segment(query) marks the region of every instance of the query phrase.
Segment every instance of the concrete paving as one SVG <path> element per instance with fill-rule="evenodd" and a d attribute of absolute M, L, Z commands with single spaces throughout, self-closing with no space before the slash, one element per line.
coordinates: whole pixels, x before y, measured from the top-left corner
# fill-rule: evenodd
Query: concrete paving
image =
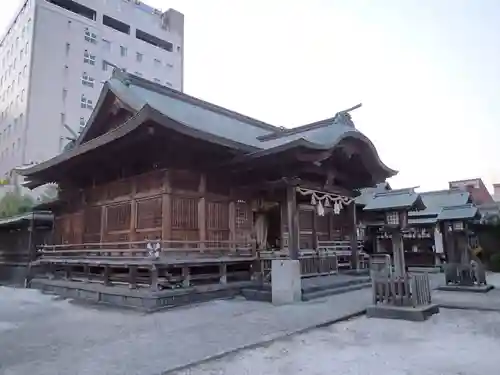
<path fill-rule="evenodd" d="M 370 301 L 370 290 L 361 290 L 305 303 L 275 307 L 267 303 L 238 300 L 215 301 L 187 308 L 180 308 L 148 315 L 72 304 L 66 300 L 56 300 L 35 290 L 0 288 L 0 375 L 95 375 L 99 374 L 114 375 L 149 375 L 158 374 L 232 352 L 238 349 L 251 347 L 278 338 L 330 323 L 345 317 L 362 313 Z"/>
<path fill-rule="evenodd" d="M 440 314 L 435 315 L 425 322 L 414 322 L 377 319 L 375 325 L 373 319 L 362 317 L 277 341 L 268 346 L 244 351 L 182 371 L 176 372 L 175 375 L 246 375 L 250 374 L 267 375 L 444 375 L 494 375 L 499 373 L 497 353 L 500 349 L 500 313 L 456 310 L 444 310 Z"/>
<path fill-rule="evenodd" d="M 248 301 L 241 299 L 215 301 L 195 306 L 171 310 L 149 315 L 92 306 L 78 305 L 30 290 L 0 287 L 0 375 L 100 375 L 148 375 L 159 374 L 230 353 L 243 348 L 250 348 L 273 340 L 321 326 L 362 313 L 371 302 L 371 289 L 366 289 L 292 305 L 276 307 L 267 303 Z M 483 296 L 452 292 L 435 292 L 435 302 L 442 303 L 460 298 L 474 298 L 496 296 L 491 292 Z M 436 287 L 444 282 L 444 275 L 431 275 L 432 286 Z M 495 275 L 487 280 L 500 288 L 500 275 Z"/>

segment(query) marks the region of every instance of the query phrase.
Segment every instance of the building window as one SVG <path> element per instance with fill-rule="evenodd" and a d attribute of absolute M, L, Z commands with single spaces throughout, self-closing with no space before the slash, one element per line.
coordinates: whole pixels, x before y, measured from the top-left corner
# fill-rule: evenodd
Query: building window
<path fill-rule="evenodd" d="M 83 96 L 82 94 L 81 99 L 81 108 L 88 109 L 93 109 L 93 105 L 92 100 L 87 99 L 84 94 Z"/>
<path fill-rule="evenodd" d="M 109 63 L 107 61 L 103 60 L 102 63 L 102 69 L 103 71 L 107 71 L 108 69 Z"/>
<path fill-rule="evenodd" d="M 86 126 L 85 125 L 85 119 L 84 117 L 80 117 L 80 127 Z"/>
<path fill-rule="evenodd" d="M 61 125 L 65 125 L 66 121 L 65 122 L 66 118 L 65 113 L 61 113 Z"/>
<path fill-rule="evenodd" d="M 143 54 L 138 52 L 136 54 L 136 61 L 138 62 L 142 62 L 143 58 Z"/>
<path fill-rule="evenodd" d="M 123 46 L 120 46 L 120 53 L 122 57 L 126 57 L 127 55 L 127 48 Z"/>
<path fill-rule="evenodd" d="M 65 102 L 67 98 L 68 91 L 67 89 L 63 89 L 62 92 L 62 98 L 63 102 Z"/>
<path fill-rule="evenodd" d="M 23 77 L 26 77 L 27 73 L 27 65 L 25 65 L 23 69 Z"/>
<path fill-rule="evenodd" d="M 69 55 L 70 49 L 70 43 L 66 43 L 65 52 L 67 57 Z"/>
<path fill-rule="evenodd" d="M 23 89 L 21 93 L 21 102 L 24 102 L 25 96 L 25 90 Z"/>
<path fill-rule="evenodd" d="M 21 49 L 19 54 L 20 60 L 24 57 L 24 49 Z"/>
<path fill-rule="evenodd" d="M 109 51 L 111 50 L 111 42 L 109 40 L 103 39 L 102 38 L 103 46 L 104 50 Z"/>
<path fill-rule="evenodd" d="M 92 87 L 93 89 L 94 85 L 95 79 L 91 77 L 85 72 L 82 75 L 82 84 L 85 86 Z"/>
<path fill-rule="evenodd" d="M 96 33 L 92 32 L 87 28 L 85 30 L 85 41 L 86 41 L 93 44 L 97 44 L 97 37 Z"/>
<path fill-rule="evenodd" d="M 94 66 L 95 65 L 96 59 L 95 55 L 93 55 L 86 50 L 85 49 L 84 56 L 84 63 L 86 63 Z"/>

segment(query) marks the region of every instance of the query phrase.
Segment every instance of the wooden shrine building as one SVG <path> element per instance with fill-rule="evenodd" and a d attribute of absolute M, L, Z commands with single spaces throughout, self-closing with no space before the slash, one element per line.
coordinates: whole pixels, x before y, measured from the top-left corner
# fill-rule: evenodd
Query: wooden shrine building
<path fill-rule="evenodd" d="M 0 283 L 17 284 L 24 284 L 27 275 L 30 262 L 36 259 L 36 248 L 46 243 L 49 239 L 52 232 L 53 216 L 51 212 L 37 211 L 22 214 L 11 217 L 0 219 Z"/>
<path fill-rule="evenodd" d="M 442 261 L 446 259 L 446 240 L 443 234 L 443 210 L 450 207 L 460 207 L 472 203 L 472 198 L 470 193 L 464 189 L 455 188 L 445 190 L 431 191 L 418 193 L 425 207 L 421 210 L 410 211 L 408 221 L 409 227 L 403 234 L 403 244 L 407 266 L 419 266 L 430 267 L 440 265 Z M 358 215 L 366 228 L 368 241 L 373 241 L 372 248 L 374 253 L 392 253 L 390 235 L 381 230 L 383 220 L 375 218 L 363 212 Z M 374 188 L 363 189 L 360 196 L 355 200 L 361 208 L 367 207 L 377 194 L 394 191 L 386 184 L 380 184 Z M 394 198 L 386 202 L 385 210 L 389 210 L 391 205 L 398 200 Z M 475 239 L 472 234 L 469 239 L 472 245 Z M 396 191 L 415 190 L 413 189 L 400 189 Z"/>
<path fill-rule="evenodd" d="M 372 186 L 397 173 L 381 162 L 371 141 L 356 129 L 348 111 L 339 112 L 331 118 L 291 129 L 273 126 L 116 69 L 111 79 L 105 83 L 96 107 L 85 128 L 71 149 L 47 161 L 19 171 L 26 179 L 25 185 L 32 188 L 48 183 L 58 183 L 59 199 L 53 210 L 55 215 L 53 246 L 45 248 L 37 262 L 44 264 L 52 282 L 62 279 L 67 282 L 98 281 L 108 286 L 126 284 L 133 288 L 156 290 L 167 285 L 187 288 L 214 283 L 225 284 L 248 282 L 259 268 L 255 262 L 261 252 L 276 249 L 293 258 L 300 258 L 302 250 L 317 249 L 321 241 L 348 240 L 355 245 L 354 197 L 356 189 Z M 35 279 L 42 279 L 44 275 L 35 275 Z"/>

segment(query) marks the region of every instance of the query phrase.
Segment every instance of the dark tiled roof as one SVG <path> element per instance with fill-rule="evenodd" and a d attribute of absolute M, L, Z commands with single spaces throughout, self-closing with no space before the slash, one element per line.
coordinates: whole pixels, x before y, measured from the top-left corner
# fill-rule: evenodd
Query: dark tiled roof
<path fill-rule="evenodd" d="M 372 200 L 369 201 L 363 209 L 367 211 L 372 211 L 405 209 L 409 210 L 418 209 L 425 209 L 425 205 L 423 203 L 419 193 L 415 192 L 413 188 L 402 189 L 379 192 L 374 195 Z"/>
<path fill-rule="evenodd" d="M 371 169 L 379 176 L 389 177 L 397 173 L 382 163 L 375 148 L 369 139 L 355 128 L 349 114 L 345 111 L 339 112 L 333 118 L 285 131 L 280 128 L 193 97 L 116 69 L 113 75 L 105 84 L 101 96 L 87 127 L 91 127 L 96 114 L 99 110 L 104 97 L 110 93 L 116 96 L 126 107 L 131 109 L 134 115 L 131 119 L 111 132 L 100 137 L 81 143 L 86 131 L 82 135 L 77 141 L 76 147 L 46 162 L 20 172 L 24 175 L 30 175 L 87 151 L 91 147 L 98 147 L 112 141 L 114 136 L 131 131 L 140 125 L 138 121 L 144 121 L 144 116 L 182 133 L 233 148 L 252 158 L 282 152 L 290 148 L 302 147 L 314 150 L 328 150 L 333 148 L 345 139 L 355 139 L 364 143 Z"/>

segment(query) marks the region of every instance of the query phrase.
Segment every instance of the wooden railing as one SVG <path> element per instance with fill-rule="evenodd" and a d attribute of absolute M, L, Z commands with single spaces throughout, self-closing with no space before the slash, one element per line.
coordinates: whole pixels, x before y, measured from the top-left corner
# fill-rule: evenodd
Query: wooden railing
<path fill-rule="evenodd" d="M 301 271 L 301 277 L 308 277 L 334 274 L 338 272 L 338 266 L 337 257 L 334 252 L 324 251 L 300 250 L 299 259 Z M 262 251 L 259 252 L 261 277 L 265 282 L 269 282 L 271 278 L 272 261 L 276 259 L 288 259 L 289 257 L 286 252 L 278 251 Z"/>
<path fill-rule="evenodd" d="M 336 274 L 341 269 L 352 269 L 350 243 L 349 241 L 323 241 L 319 243 L 318 250 L 308 250 L 304 249 L 299 251 L 299 259 L 302 277 L 322 276 Z M 287 259 L 289 254 L 285 251 L 259 251 L 260 265 L 260 271 L 262 279 L 266 282 L 270 282 L 271 276 L 272 259 Z M 358 242 L 358 264 L 360 269 L 368 269 L 370 256 L 362 251 L 362 244 Z"/>
<path fill-rule="evenodd" d="M 350 241 L 318 241 L 318 249 L 324 251 L 330 251 L 335 253 L 337 257 L 338 265 L 338 269 L 350 269 L 352 266 L 351 257 L 352 259 L 351 245 Z M 369 256 L 363 250 L 363 245 L 362 241 L 358 241 L 358 265 L 360 269 L 365 269 L 369 268 Z"/>
<path fill-rule="evenodd" d="M 173 240 L 171 241 L 147 241 L 125 242 L 92 243 L 76 244 L 48 245 L 44 245 L 40 247 L 37 253 L 39 258 L 43 259 L 62 258 L 84 259 L 91 258 L 126 259 L 161 259 L 201 257 L 255 257 L 255 246 L 251 243 L 247 242 L 227 241 L 181 241 Z"/>

